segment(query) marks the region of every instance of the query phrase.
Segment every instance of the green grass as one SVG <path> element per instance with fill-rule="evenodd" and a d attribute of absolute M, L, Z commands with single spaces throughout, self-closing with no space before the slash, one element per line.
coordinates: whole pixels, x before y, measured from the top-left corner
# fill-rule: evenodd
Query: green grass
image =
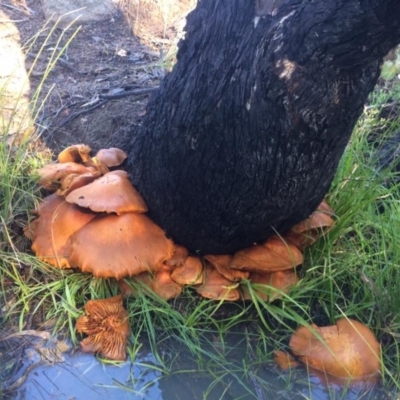
<path fill-rule="evenodd" d="M 328 201 L 337 214 L 336 224 L 327 235 L 306 251 L 306 260 L 301 271 L 301 281 L 290 293 L 272 304 L 260 301 L 248 281 L 243 283 L 253 296 L 253 301 L 228 304 L 201 299 L 191 288 L 186 288 L 180 298 L 167 302 L 149 294 L 125 299 L 133 330 L 127 351 L 133 360 L 146 343 L 157 360 L 156 364 L 142 364 L 143 368 L 156 369 L 169 378 L 180 375 L 190 378 L 208 377 L 203 392 L 203 398 L 257 398 L 257 389 L 272 394 L 279 392 L 279 398 L 310 397 L 314 388 L 305 371 L 280 372 L 273 364 L 273 351 L 286 348 L 291 334 L 298 325 L 314 322 L 321 325 L 329 324 L 344 316 L 356 319 L 369 325 L 383 345 L 383 388 L 377 396 L 385 391 L 400 392 L 400 273 L 400 196 L 395 171 L 390 169 L 379 171 L 377 167 L 377 155 L 387 137 L 399 128 L 400 120 L 383 121 L 378 117 L 382 105 L 400 97 L 400 87 L 391 83 L 371 94 L 371 102 L 359 122 L 343 157 L 328 196 Z M 116 281 L 98 279 L 72 271 L 60 271 L 44 264 L 25 251 L 28 245 L 22 234 L 22 227 L 41 195 L 31 172 L 46 161 L 35 149 L 35 137 L 22 137 L 18 146 L 8 146 L 5 130 L 0 137 L 0 303 L 4 308 L 3 322 L 7 319 L 7 329 L 30 329 L 29 320 L 36 319 L 35 329 L 47 329 L 53 333 L 66 332 L 75 345 L 80 340 L 75 331 L 75 323 L 87 300 L 107 297 L 119 293 Z M 346 398 L 346 389 L 340 393 L 331 391 L 331 398 Z M 8 364 L 0 374 L 6 375 L 10 368 Z M 35 109 L 41 108 L 34 97 Z"/>

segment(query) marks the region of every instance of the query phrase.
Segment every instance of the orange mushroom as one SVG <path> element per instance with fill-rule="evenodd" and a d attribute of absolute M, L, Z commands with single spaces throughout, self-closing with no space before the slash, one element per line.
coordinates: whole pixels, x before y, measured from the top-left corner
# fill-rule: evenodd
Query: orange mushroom
<path fill-rule="evenodd" d="M 269 273 L 251 273 L 249 280 L 250 279 L 253 289 L 262 300 L 271 302 L 284 296 L 281 293 L 287 293 L 300 281 L 294 270 L 288 270 L 286 271 L 280 271 Z M 244 292 L 243 297 L 246 300 L 253 300 L 249 293 Z"/>
<path fill-rule="evenodd" d="M 234 254 L 230 267 L 234 269 L 256 272 L 272 272 L 292 269 L 303 262 L 303 256 L 299 249 L 289 242 L 286 242 L 281 238 L 277 236 L 273 236 L 261 245 L 255 245 L 241 250 Z"/>
<path fill-rule="evenodd" d="M 209 264 L 206 264 L 204 275 L 204 279 L 203 284 L 196 288 L 198 293 L 202 296 L 213 300 L 217 300 L 236 301 L 240 299 L 240 292 L 238 288 L 238 284 L 233 283 L 224 277 L 216 270 Z"/>
<path fill-rule="evenodd" d="M 61 186 L 55 193 L 60 196 L 67 196 L 71 192 L 92 182 L 100 176 L 100 172 L 96 171 L 97 172 L 93 172 L 81 174 L 71 174 L 62 179 Z"/>
<path fill-rule="evenodd" d="M 170 300 L 168 299 L 174 298 L 180 295 L 182 291 L 183 286 L 174 281 L 171 277 L 171 271 L 167 270 L 166 268 L 155 273 L 152 283 L 152 288 L 155 293 L 160 297 L 165 300 Z"/>
<path fill-rule="evenodd" d="M 83 174 L 92 172 L 96 171 L 93 168 L 72 162 L 62 163 L 48 164 L 41 168 L 36 171 L 39 175 L 39 179 L 38 183 L 46 189 L 52 191 L 57 190 L 61 185 L 61 180 L 67 176 L 71 174 Z"/>
<path fill-rule="evenodd" d="M 69 240 L 72 235 L 95 218 L 96 214 L 68 203 L 62 198 L 54 194 L 45 198 L 40 205 L 38 211 L 39 217 L 31 222 L 25 230 L 25 234 L 33 240 L 32 249 L 38 258 L 56 267 L 63 268 L 70 268 L 69 260 L 70 252 Z"/>
<path fill-rule="evenodd" d="M 200 285 L 203 281 L 203 266 L 201 261 L 199 257 L 189 256 L 185 259 L 183 264 L 173 269 L 171 273 L 171 278 L 177 283 L 183 285 Z"/>
<path fill-rule="evenodd" d="M 279 350 L 274 352 L 274 361 L 281 369 L 285 370 L 293 367 L 297 367 L 301 365 L 301 364 L 293 358 L 290 354 Z"/>
<path fill-rule="evenodd" d="M 105 357 L 113 360 L 124 361 L 126 358 L 126 348 L 127 342 L 130 332 L 129 320 L 127 311 L 123 308 L 122 295 L 100 300 L 89 300 L 85 306 L 86 316 L 80 316 L 77 321 L 76 326 L 77 331 L 89 335 L 81 342 L 82 352 L 99 352 Z"/>
<path fill-rule="evenodd" d="M 86 163 L 92 158 L 90 157 L 91 149 L 89 146 L 82 144 L 73 145 L 68 147 L 58 154 L 58 162 L 61 163 L 71 162 L 78 163 Z"/>
<path fill-rule="evenodd" d="M 170 270 L 164 268 L 154 274 L 146 272 L 141 273 L 133 277 L 132 280 L 140 286 L 133 285 L 133 287 L 126 282 L 126 280 L 119 280 L 118 285 L 121 292 L 124 296 L 138 296 L 142 294 L 141 288 L 149 289 L 163 299 L 166 300 L 179 296 L 181 294 L 183 286 L 177 283 L 171 279 L 171 274 Z M 145 290 L 144 293 L 147 294 L 148 290 Z"/>
<path fill-rule="evenodd" d="M 309 246 L 315 242 L 319 237 L 325 234 L 328 230 L 334 223 L 334 221 L 326 212 L 317 210 L 310 217 L 303 221 L 302 221 L 291 228 L 284 237 L 291 242 L 301 249 L 305 247 Z"/>
<path fill-rule="evenodd" d="M 235 282 L 239 281 L 243 279 L 248 279 L 250 274 L 249 272 L 236 270 L 231 268 L 232 256 L 230 255 L 205 255 L 204 257 L 222 276 L 231 281 Z"/>
<path fill-rule="evenodd" d="M 163 268 L 164 262 L 172 256 L 174 248 L 172 240 L 166 238 L 164 231 L 143 214 L 128 213 L 120 216 L 114 215 L 108 215 L 97 218 L 74 234 L 71 238 L 71 254 L 70 261 L 71 265 L 78 267 L 84 272 L 92 273 L 95 277 L 108 278 L 113 277 L 117 279 L 138 274 L 147 271 L 157 271 Z"/>
<path fill-rule="evenodd" d="M 93 211 L 119 214 L 132 212 L 137 213 L 143 213 L 148 210 L 147 206 L 143 199 L 136 189 L 132 186 L 128 178 L 128 174 L 124 171 L 114 171 L 106 174 L 100 178 L 89 184 L 73 191 L 67 195 L 66 200 L 70 203 L 75 203 L 82 207 L 89 208 Z"/>
<path fill-rule="evenodd" d="M 318 211 L 324 212 L 330 215 L 334 215 L 335 214 L 333 210 L 326 201 L 327 200 L 323 200 L 317 208 L 317 212 Z"/>
<path fill-rule="evenodd" d="M 315 324 L 310 327 L 303 326 L 298 328 L 292 336 L 289 345 L 293 354 L 308 366 L 314 369 L 334 377 L 366 380 L 379 378 L 381 367 L 380 345 L 372 331 L 368 327 L 361 323 L 352 319 L 342 318 L 337 321 L 336 325 L 325 327 L 317 327 Z"/>
<path fill-rule="evenodd" d="M 183 265 L 183 264 L 188 256 L 189 255 L 189 251 L 184 246 L 178 245 L 175 244 L 174 251 L 173 255 L 169 260 L 165 261 L 165 264 L 170 267 L 177 267 Z"/>
<path fill-rule="evenodd" d="M 107 149 L 102 149 L 96 154 L 94 158 L 99 162 L 110 168 L 111 167 L 120 166 L 127 157 L 127 155 L 123 150 L 116 148 L 109 148 Z"/>

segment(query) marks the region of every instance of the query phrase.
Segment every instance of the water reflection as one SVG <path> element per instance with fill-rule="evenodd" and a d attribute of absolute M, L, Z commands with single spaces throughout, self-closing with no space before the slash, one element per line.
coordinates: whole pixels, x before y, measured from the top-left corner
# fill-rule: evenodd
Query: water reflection
<path fill-rule="evenodd" d="M 32 356 L 32 348 L 25 350 L 31 354 L 26 354 L 25 360 L 29 359 L 38 365 L 29 371 L 26 363 L 21 368 L 21 376 L 25 374 L 26 378 L 13 398 L 19 400 L 67 399 L 72 400 L 109 399 L 190 400 L 239 400 L 243 399 L 274 400 L 289 399 L 334 400 L 383 399 L 388 398 L 380 387 L 366 393 L 350 389 L 329 389 L 321 385 L 318 378 L 309 376 L 304 369 L 296 369 L 282 374 L 272 362 L 258 363 L 249 362 L 248 344 L 236 335 L 233 339 L 228 337 L 223 353 L 220 346 L 207 343 L 204 347 L 205 353 L 210 357 L 204 357 L 201 362 L 188 352 L 184 351 L 178 341 L 170 340 L 168 353 L 163 352 L 162 361 L 152 353 L 149 346 L 144 343 L 134 362 L 128 361 L 116 365 L 104 364 L 93 356 L 79 352 L 74 354 L 64 353 L 51 360 L 47 355 L 48 362 L 43 364 L 43 356 L 40 363 Z M 49 341 L 45 344 L 48 348 L 56 344 Z"/>

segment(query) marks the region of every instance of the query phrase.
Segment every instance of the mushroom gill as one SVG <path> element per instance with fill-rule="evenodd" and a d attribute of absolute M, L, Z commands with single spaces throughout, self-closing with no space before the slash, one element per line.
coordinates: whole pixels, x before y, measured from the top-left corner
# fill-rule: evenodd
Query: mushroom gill
<path fill-rule="evenodd" d="M 85 306 L 86 315 L 79 317 L 76 324 L 76 328 L 79 333 L 84 333 L 89 336 L 81 342 L 82 352 L 99 352 L 105 357 L 113 360 L 124 361 L 126 358 L 126 346 L 130 331 L 128 315 L 127 311 L 123 308 L 122 295 L 99 300 L 89 300 Z"/>

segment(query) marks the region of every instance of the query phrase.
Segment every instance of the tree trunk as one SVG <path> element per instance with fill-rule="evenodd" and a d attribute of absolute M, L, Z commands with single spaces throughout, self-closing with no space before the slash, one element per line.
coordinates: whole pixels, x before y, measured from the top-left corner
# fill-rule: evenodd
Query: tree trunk
<path fill-rule="evenodd" d="M 134 186 L 141 192 L 149 206 L 151 216 L 175 241 L 201 253 L 230 253 L 284 231 L 310 214 L 321 201 L 328 190 L 339 161 L 366 100 L 378 79 L 382 57 L 400 41 L 400 0 L 258 0 L 255 5 L 252 0 L 199 0 L 197 8 L 187 17 L 186 39 L 180 43 L 177 63 L 150 103 L 140 132 L 125 146 L 129 153 L 128 167 Z"/>

